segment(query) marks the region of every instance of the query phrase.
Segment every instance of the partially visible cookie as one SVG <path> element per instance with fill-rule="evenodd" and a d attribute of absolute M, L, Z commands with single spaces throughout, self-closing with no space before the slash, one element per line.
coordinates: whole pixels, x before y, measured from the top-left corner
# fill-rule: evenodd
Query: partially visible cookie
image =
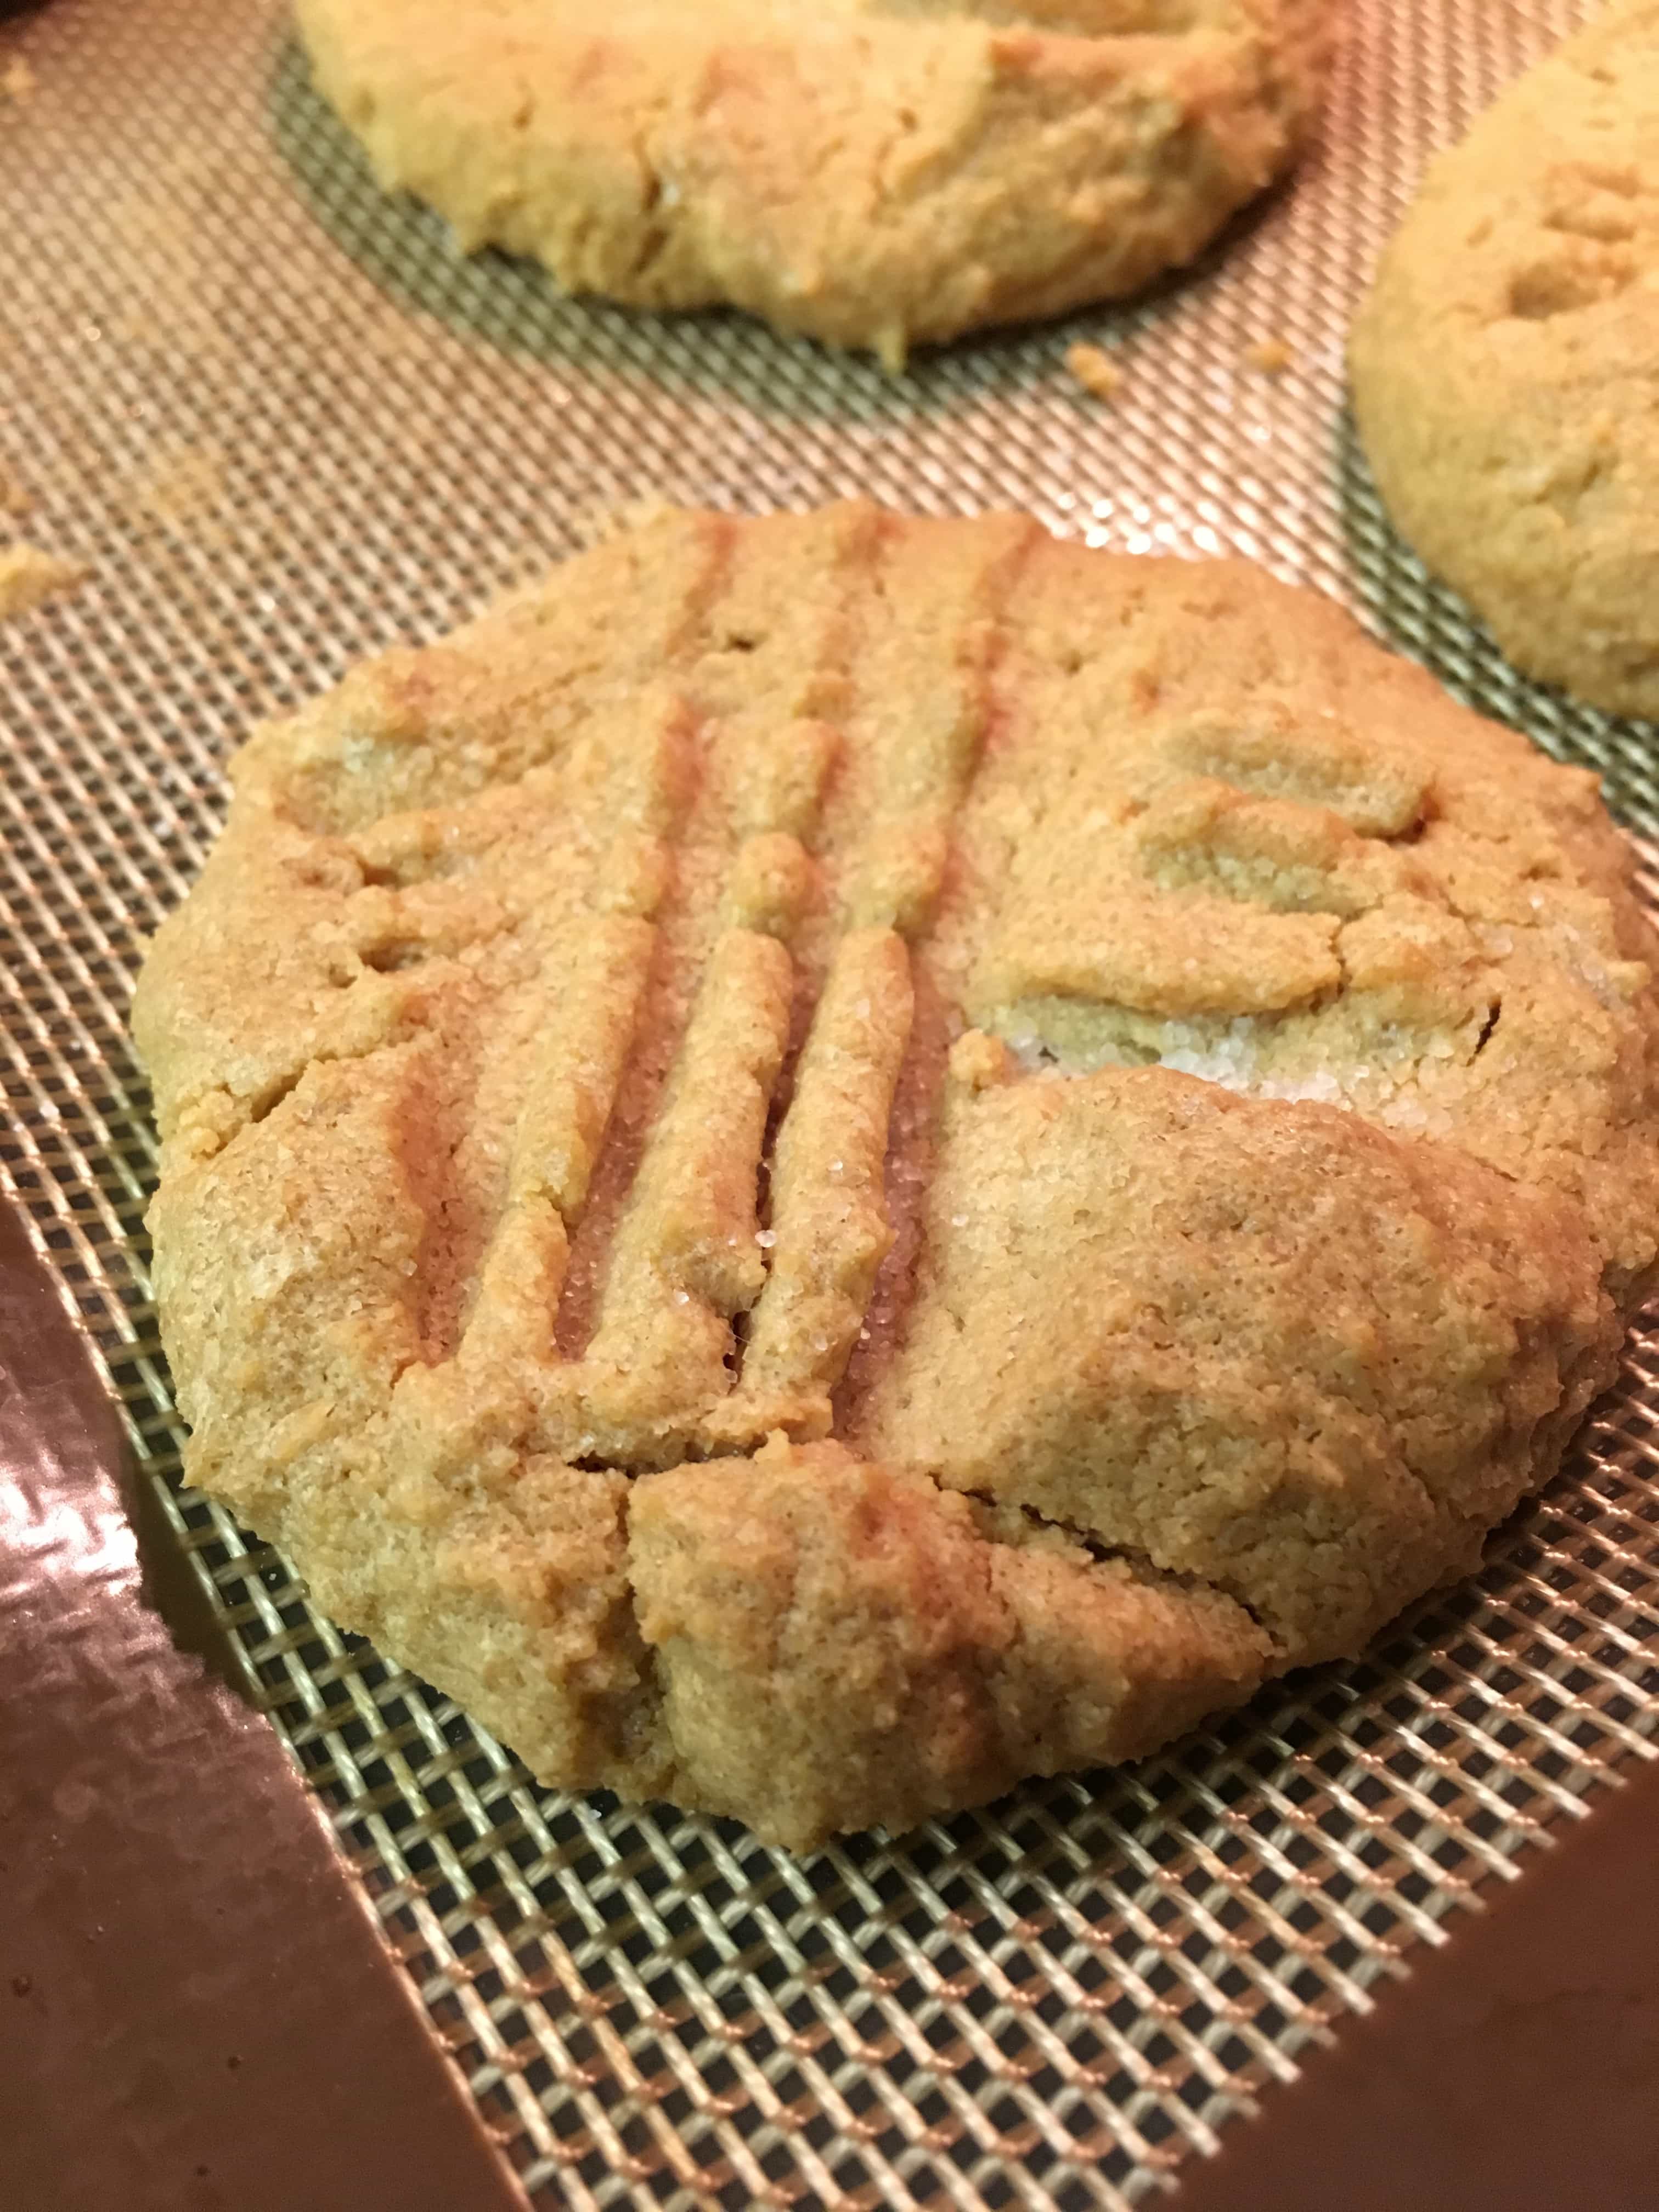
<path fill-rule="evenodd" d="M 409 190 L 445 214 L 465 249 L 494 244 L 539 258 L 565 289 L 659 309 L 732 302 L 780 325 L 902 363 L 910 345 L 1127 293 L 1196 254 L 1236 211 L 1290 165 L 1308 137 L 1322 88 L 1334 0 L 629 0 L 600 14 L 574 0 L 496 0 L 488 10 L 442 0 L 299 0 L 298 18 L 322 90 L 367 146 L 384 185 Z"/>
<path fill-rule="evenodd" d="M 1617 1351 L 1659 1246 L 1659 1137 L 1651 942 L 1594 781 L 1463 711 L 1326 603 L 1242 565 L 1115 557 L 1054 542 L 1025 517 L 924 523 L 856 506 L 757 521 L 667 513 L 609 539 L 438 646 L 386 654 L 240 752 L 229 823 L 197 888 L 152 947 L 133 1008 L 164 1140 L 153 1221 L 161 1322 L 191 1435 L 187 1473 L 289 1551 L 323 1606 L 459 1698 L 549 1781 L 719 1809 L 796 1846 L 868 1822 L 902 1827 L 1041 1774 L 1139 1755 L 1283 1668 L 1355 1650 L 1406 1601 L 1477 1559 L 1485 1533 L 1550 1473 Z"/>
<path fill-rule="evenodd" d="M 1464 595 L 1518 668 L 1612 712 L 1659 719 L 1659 3 L 1614 0 L 1591 25 L 1513 85 L 1430 170 L 1419 195 L 1389 246 L 1352 330 L 1350 358 L 1357 424 L 1387 508 L 1423 559 Z"/>

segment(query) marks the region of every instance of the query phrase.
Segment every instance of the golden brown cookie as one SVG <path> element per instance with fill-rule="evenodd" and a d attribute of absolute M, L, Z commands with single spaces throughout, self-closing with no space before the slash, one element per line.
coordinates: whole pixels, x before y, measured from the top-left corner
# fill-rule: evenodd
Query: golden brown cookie
<path fill-rule="evenodd" d="M 1511 87 L 1429 171 L 1419 195 L 1389 246 L 1352 333 L 1351 365 L 1355 417 L 1383 501 L 1404 535 L 1483 618 L 1516 667 L 1612 712 L 1659 718 L 1659 6 L 1655 0 L 1614 0 L 1593 23 Z"/>
<path fill-rule="evenodd" d="M 1242 565 L 1113 557 L 1054 542 L 1026 518 L 918 522 L 858 506 L 757 521 L 670 513 L 605 543 L 435 647 L 386 653 L 240 752 L 228 825 L 191 899 L 157 936 L 133 1010 L 165 1142 L 153 1224 L 162 1322 L 192 1436 L 187 1472 L 289 1551 L 325 1607 L 454 1693 L 550 1781 L 717 1808 L 793 1845 L 872 1822 L 901 1827 L 1041 1773 L 1136 1756 L 1287 1666 L 1354 1650 L 1412 1596 L 1474 1563 L 1485 1533 L 1542 1480 L 1616 1361 L 1625 1316 L 1654 1263 L 1659 1199 L 1650 942 L 1594 781 L 1461 709 L 1326 603 Z"/>
<path fill-rule="evenodd" d="M 633 0 L 599 15 L 571 0 L 498 0 L 487 10 L 441 0 L 299 0 L 298 20 L 322 91 L 367 147 L 383 185 L 410 191 L 443 213 L 468 251 L 491 243 L 539 258 L 564 288 L 657 309 L 733 302 L 775 323 L 902 364 L 908 346 L 1124 294 L 1190 258 L 1292 161 L 1308 137 L 1322 90 L 1334 0 L 705 0 L 696 7 Z"/>

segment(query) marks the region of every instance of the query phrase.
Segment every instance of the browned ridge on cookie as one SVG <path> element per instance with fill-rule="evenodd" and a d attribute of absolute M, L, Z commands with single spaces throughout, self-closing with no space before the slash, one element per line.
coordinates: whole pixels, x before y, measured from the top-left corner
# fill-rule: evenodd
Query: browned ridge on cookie
<path fill-rule="evenodd" d="M 289 1549 L 325 1607 L 450 1690 L 550 1780 L 726 1810 L 797 1846 L 841 1826 L 908 1824 L 1042 1773 L 1139 1754 L 1285 1666 L 1354 1650 L 1409 1597 L 1477 1559 L 1483 1534 L 1551 1471 L 1590 1396 L 1609 1379 L 1659 1218 L 1649 941 L 1593 781 L 1462 711 L 1324 604 L 1241 565 L 1121 559 L 1055 543 L 1024 518 L 928 524 L 854 506 L 755 522 L 671 513 L 601 545 L 436 647 L 384 655 L 239 756 L 230 822 L 197 890 L 156 939 L 133 1012 L 165 1140 L 154 1224 L 162 1322 L 193 1437 L 187 1472 Z"/>

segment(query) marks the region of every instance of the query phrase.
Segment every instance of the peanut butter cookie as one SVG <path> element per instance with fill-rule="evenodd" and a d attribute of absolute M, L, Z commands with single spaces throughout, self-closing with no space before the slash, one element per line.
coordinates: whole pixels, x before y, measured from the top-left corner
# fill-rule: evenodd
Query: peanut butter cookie
<path fill-rule="evenodd" d="M 411 191 L 447 216 L 464 249 L 494 244 L 539 258 L 564 288 L 657 309 L 733 302 L 791 330 L 902 362 L 908 346 L 1129 292 L 1197 253 L 1235 212 L 1290 165 L 1309 135 L 1323 86 L 1333 0 L 628 0 L 598 18 L 574 0 L 495 0 L 487 9 L 441 0 L 299 0 L 298 18 L 322 91 L 367 147 L 382 185 Z"/>
<path fill-rule="evenodd" d="M 1655 0 L 1618 0 L 1508 90 L 1430 170 L 1419 197 L 1389 246 L 1352 333 L 1351 377 L 1359 433 L 1389 512 L 1425 562 L 1466 597 L 1517 668 L 1614 713 L 1659 719 L 1659 6 Z"/>
<path fill-rule="evenodd" d="M 1354 1651 L 1407 1600 L 1477 1561 L 1485 1533 L 1553 1470 L 1588 1402 L 1610 1378 L 1659 1233 L 1651 945 L 1594 781 L 1462 710 L 1324 602 L 1241 565 L 1118 557 L 1056 543 L 1026 518 L 920 522 L 859 505 L 756 521 L 671 512 L 605 542 L 436 646 L 386 653 L 240 753 L 229 822 L 197 889 L 155 939 L 133 1010 L 165 1142 L 154 1225 L 160 1307 L 191 1439 L 187 1473 L 290 1552 L 323 1606 L 455 1694 L 550 1781 L 716 1808 L 795 1847 L 870 1822 L 900 1828 L 1042 1773 L 1137 1756 L 1289 1666 Z"/>

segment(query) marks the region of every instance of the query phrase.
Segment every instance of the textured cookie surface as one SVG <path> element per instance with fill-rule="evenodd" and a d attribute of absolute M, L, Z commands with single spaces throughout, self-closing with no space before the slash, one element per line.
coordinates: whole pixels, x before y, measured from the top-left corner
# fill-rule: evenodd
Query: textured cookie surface
<path fill-rule="evenodd" d="M 1406 538 L 1472 604 L 1518 668 L 1613 712 L 1659 719 L 1659 6 L 1655 0 L 1615 0 L 1592 24 L 1514 85 L 1429 172 L 1421 192 L 1390 245 L 1352 332 L 1351 360 L 1355 416 L 1383 499 Z"/>
<path fill-rule="evenodd" d="M 1331 0 L 705 0 L 696 7 L 634 0 L 597 12 L 572 0 L 300 0 L 297 14 L 321 89 L 367 146 L 383 185 L 410 191 L 444 213 L 467 249 L 491 243 L 540 258 L 565 288 L 658 309 L 733 302 L 793 329 L 902 362 L 908 345 L 1125 293 L 1195 254 L 1232 215 L 1289 165 L 1309 133 L 1323 82 Z"/>
<path fill-rule="evenodd" d="M 1353 1650 L 1412 1595 L 1475 1560 L 1484 1533 L 1555 1468 L 1654 1260 L 1659 1190 L 1649 942 L 1593 781 L 1463 711 L 1325 604 L 1241 566 L 1114 557 L 1054 543 L 1026 519 L 912 522 L 857 506 L 757 522 L 672 514 L 604 544 L 438 646 L 385 655 L 241 751 L 229 823 L 196 890 L 155 943 L 133 1011 L 165 1139 L 154 1223 L 162 1322 L 192 1435 L 188 1472 L 290 1551 L 324 1606 L 456 1694 L 549 1779 L 728 1811 L 790 1844 L 988 1798 L 1020 1776 L 1135 1756 L 1288 1665 Z"/>

